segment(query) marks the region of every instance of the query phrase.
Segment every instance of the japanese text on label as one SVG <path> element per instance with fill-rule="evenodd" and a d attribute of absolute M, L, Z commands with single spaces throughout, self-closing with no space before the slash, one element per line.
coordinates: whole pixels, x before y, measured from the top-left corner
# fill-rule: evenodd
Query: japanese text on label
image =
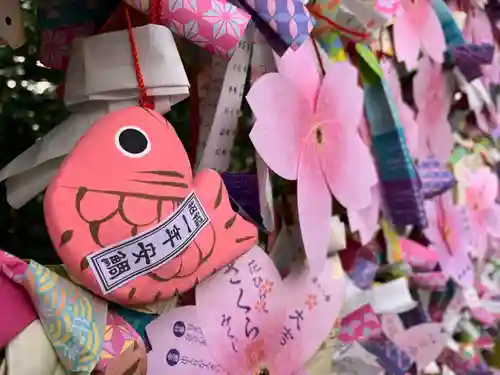
<path fill-rule="evenodd" d="M 145 274 L 163 265 L 181 253 L 210 221 L 208 216 L 193 191 L 168 218 L 153 228 L 118 244 L 105 248 L 86 257 L 103 293 L 107 294 L 137 277 Z"/>

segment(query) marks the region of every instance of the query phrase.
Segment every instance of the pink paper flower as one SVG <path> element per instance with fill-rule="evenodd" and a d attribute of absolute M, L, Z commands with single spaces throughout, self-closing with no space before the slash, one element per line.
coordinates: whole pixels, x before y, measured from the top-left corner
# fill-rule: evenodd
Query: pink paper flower
<path fill-rule="evenodd" d="M 426 201 L 425 206 L 429 225 L 425 232 L 425 234 L 432 244 L 437 253 L 440 265 L 444 274 L 448 277 L 453 279 L 459 285 L 464 288 L 472 287 L 474 282 L 474 270 L 468 254 L 470 240 L 468 234 L 464 229 L 464 223 L 466 218 L 465 211 L 460 207 L 454 205 L 452 199 L 451 193 L 447 192 L 431 201 Z"/>
<path fill-rule="evenodd" d="M 298 180 L 298 203 L 300 227 L 309 263 L 313 269 L 323 266 L 330 238 L 331 194 L 347 209 L 363 209 L 371 203 L 371 188 L 376 182 L 376 171 L 368 148 L 363 142 L 359 133 L 363 104 L 363 93 L 357 82 L 357 71 L 349 62 L 329 63 L 325 66 L 327 71 L 322 81 L 317 69 L 317 59 L 310 39 L 296 51 L 290 50 L 279 60 L 278 73 L 265 74 L 252 86 L 247 99 L 256 117 L 256 122 L 250 136 L 255 148 L 272 170 L 285 179 Z"/>
<path fill-rule="evenodd" d="M 343 273 L 334 274 L 337 269 L 331 261 L 319 275 L 309 274 L 308 270 L 294 271 L 283 281 L 271 260 L 260 247 L 255 247 L 212 278 L 205 281 L 196 287 L 196 305 L 177 308 L 165 313 L 145 328 L 153 350 L 148 354 L 148 375 L 162 375 L 174 370 L 176 374 L 194 375 L 204 373 L 206 369 L 232 375 L 257 374 L 266 368 L 270 374 L 279 375 L 302 374 L 306 363 L 315 353 L 331 331 L 340 309 L 344 291 Z"/>
<path fill-rule="evenodd" d="M 429 0 L 404 0 L 401 2 L 403 11 L 394 21 L 394 45 L 397 58 L 406 64 L 407 69 L 411 70 L 416 67 L 420 49 L 435 62 L 439 64 L 443 62 L 446 46 L 444 34 L 437 16 L 429 1 Z"/>
<path fill-rule="evenodd" d="M 418 157 L 424 158 L 431 154 L 435 155 L 439 161 L 446 163 L 452 151 L 453 145 L 453 140 L 452 129 L 448 119 L 448 114 L 452 101 L 453 93 L 448 84 L 446 78 L 443 74 L 441 65 L 435 63 L 424 57 L 419 62 L 418 71 L 414 79 L 414 97 L 415 103 L 418 109 L 417 121 L 418 127 L 419 146 Z"/>
<path fill-rule="evenodd" d="M 498 194 L 498 177 L 487 167 L 482 167 L 474 171 L 467 171 L 464 181 L 466 197 L 466 205 L 468 210 L 469 222 L 471 229 L 472 236 L 471 237 L 474 241 L 476 255 L 480 260 L 484 257 L 488 244 L 488 235 L 500 238 L 500 207 L 495 201 Z"/>

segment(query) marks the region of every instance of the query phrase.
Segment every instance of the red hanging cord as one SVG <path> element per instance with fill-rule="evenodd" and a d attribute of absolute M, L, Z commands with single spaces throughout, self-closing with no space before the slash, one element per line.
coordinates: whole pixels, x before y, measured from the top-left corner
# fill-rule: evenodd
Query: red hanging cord
<path fill-rule="evenodd" d="M 139 100 L 139 106 L 150 109 L 154 109 L 154 102 L 153 98 L 149 97 L 144 81 L 144 78 L 141 71 L 139 59 L 139 55 L 135 41 L 130 14 L 128 6 L 124 6 L 125 15 L 127 22 L 127 28 L 135 72 L 140 93 Z M 161 0 L 150 0 L 149 17 L 149 22 L 152 24 L 159 24 L 161 19 Z"/>

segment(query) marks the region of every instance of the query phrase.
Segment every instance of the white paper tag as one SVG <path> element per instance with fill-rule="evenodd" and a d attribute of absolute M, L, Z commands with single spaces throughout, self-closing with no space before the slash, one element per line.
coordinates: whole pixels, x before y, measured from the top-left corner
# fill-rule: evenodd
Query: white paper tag
<path fill-rule="evenodd" d="M 260 211 L 264 226 L 267 230 L 271 232 L 275 230 L 273 200 L 271 180 L 268 166 L 256 151 L 256 165 L 259 189 Z M 265 74 L 276 71 L 276 66 L 272 49 L 259 31 L 255 29 L 253 46 L 250 65 L 251 69 L 251 75 L 250 79 L 252 85 L 258 79 Z"/>
<path fill-rule="evenodd" d="M 211 127 L 202 155 L 199 165 L 199 169 L 208 168 L 212 168 L 222 172 L 226 171 L 229 167 L 231 158 L 231 153 L 237 129 L 241 106 L 250 58 L 251 47 L 252 45 L 253 29 L 249 27 L 237 48 L 227 67 L 220 95 Z"/>
<path fill-rule="evenodd" d="M 347 344 L 343 343 L 338 340 L 333 356 L 333 373 L 337 375 L 378 375 L 383 369 L 378 365 L 376 357 L 364 349 L 359 342 L 354 342 Z"/>
<path fill-rule="evenodd" d="M 169 217 L 153 228 L 115 245 L 110 246 L 88 256 L 87 259 L 103 294 L 107 294 L 136 278 L 162 266 L 181 253 L 211 220 L 193 191 Z"/>

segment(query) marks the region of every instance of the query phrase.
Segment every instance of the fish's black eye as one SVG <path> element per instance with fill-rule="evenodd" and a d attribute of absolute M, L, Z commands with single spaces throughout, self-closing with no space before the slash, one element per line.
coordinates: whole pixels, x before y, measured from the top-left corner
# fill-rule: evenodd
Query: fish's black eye
<path fill-rule="evenodd" d="M 5 22 L 9 27 L 12 23 L 12 21 L 11 17 L 7 17 L 9 16 L 5 17 Z"/>
<path fill-rule="evenodd" d="M 151 144 L 149 139 L 147 135 L 143 130 L 138 127 L 132 126 L 128 126 L 119 129 L 115 136 L 115 143 L 120 152 L 126 156 L 133 158 L 140 158 L 148 154 L 151 149 Z"/>

